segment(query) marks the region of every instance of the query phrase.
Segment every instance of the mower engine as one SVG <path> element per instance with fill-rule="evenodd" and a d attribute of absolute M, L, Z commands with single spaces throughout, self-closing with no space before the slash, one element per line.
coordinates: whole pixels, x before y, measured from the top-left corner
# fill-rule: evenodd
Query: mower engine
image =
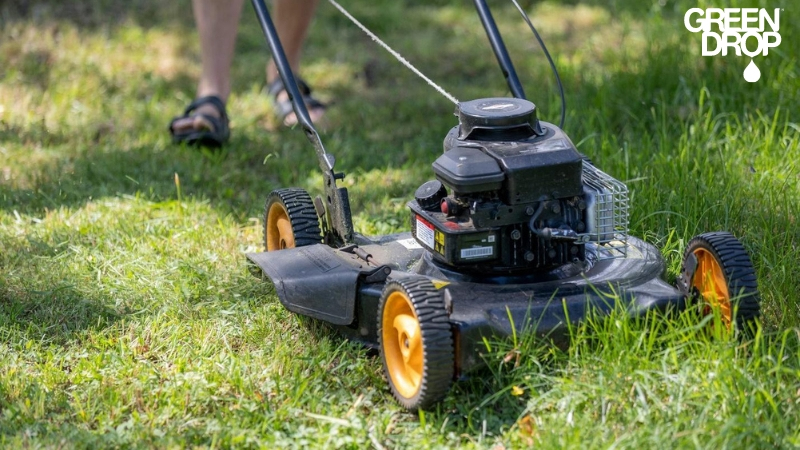
<path fill-rule="evenodd" d="M 434 260 L 458 271 L 482 273 L 519 273 L 550 269 L 567 264 L 587 261 L 587 242 L 595 242 L 617 250 L 610 255 L 624 256 L 628 219 L 626 186 L 596 168 L 580 154 L 565 133 L 554 125 L 538 121 L 534 104 L 526 100 L 514 98 L 489 98 L 460 103 L 455 111 L 460 123 L 449 132 L 444 141 L 444 153 L 432 164 L 437 180 L 426 182 L 415 192 L 415 200 L 410 202 L 413 237 L 430 252 Z"/>

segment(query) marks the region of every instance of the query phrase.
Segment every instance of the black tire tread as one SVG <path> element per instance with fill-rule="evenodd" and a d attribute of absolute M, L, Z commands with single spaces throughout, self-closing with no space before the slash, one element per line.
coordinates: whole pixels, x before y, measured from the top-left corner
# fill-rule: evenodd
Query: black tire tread
<path fill-rule="evenodd" d="M 269 210 L 271 205 L 275 202 L 280 202 L 286 209 L 291 224 L 295 239 L 295 246 L 299 247 L 311 245 L 318 243 L 322 241 L 318 217 L 312 200 L 307 191 L 301 188 L 285 188 L 272 191 L 267 198 L 265 205 L 263 235 L 263 244 L 265 249 L 267 246 L 267 227 Z"/>
<path fill-rule="evenodd" d="M 689 243 L 684 254 L 684 262 L 695 249 L 702 247 L 709 250 L 717 260 L 723 270 L 735 315 L 734 322 L 737 328 L 744 331 L 760 314 L 760 296 L 755 271 L 749 255 L 742 244 L 735 236 L 728 232 L 711 232 L 701 234 L 693 238 Z M 681 270 L 686 271 L 685 266 Z"/>
<path fill-rule="evenodd" d="M 393 395 L 403 407 L 412 411 L 429 408 L 443 398 L 449 390 L 454 376 L 454 345 L 450 322 L 442 294 L 427 278 L 412 277 L 389 281 L 383 291 L 378 310 L 378 332 L 379 344 L 385 374 Z M 424 356 L 422 384 L 415 398 L 407 399 L 399 394 L 393 385 L 388 370 L 383 350 L 382 333 L 382 318 L 385 301 L 389 294 L 396 290 L 403 290 L 412 302 L 420 324 Z"/>

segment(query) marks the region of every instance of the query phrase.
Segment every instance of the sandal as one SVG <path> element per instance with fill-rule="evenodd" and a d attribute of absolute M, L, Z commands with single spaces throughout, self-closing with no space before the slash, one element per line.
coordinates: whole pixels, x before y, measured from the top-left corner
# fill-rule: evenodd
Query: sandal
<path fill-rule="evenodd" d="M 174 118 L 171 122 L 169 128 L 174 143 L 185 143 L 191 146 L 197 146 L 217 148 L 223 145 L 229 139 L 229 120 L 226 111 L 224 102 L 218 97 L 213 95 L 199 98 L 194 100 L 185 110 L 182 116 Z M 177 121 L 191 117 L 200 117 L 205 123 L 205 127 L 199 129 L 194 128 L 183 131 L 178 131 L 173 127 Z M 221 117 L 215 117 L 207 114 L 199 113 L 194 114 L 195 110 L 204 105 L 210 105 L 217 109 Z"/>
<path fill-rule="evenodd" d="M 278 100 L 278 95 L 286 90 L 282 79 L 279 77 L 267 85 L 268 94 L 270 95 L 277 117 L 286 126 L 285 120 L 288 115 L 294 112 L 292 101 L 288 98 L 282 100 Z M 327 105 L 318 100 L 311 95 L 311 88 L 300 77 L 295 77 L 303 101 L 309 111 L 313 109 L 326 109 Z"/>

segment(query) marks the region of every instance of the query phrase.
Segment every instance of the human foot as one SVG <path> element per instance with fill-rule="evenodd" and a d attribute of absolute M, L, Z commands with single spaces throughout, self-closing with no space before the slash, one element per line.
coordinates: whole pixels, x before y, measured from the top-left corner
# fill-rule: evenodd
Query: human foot
<path fill-rule="evenodd" d="M 268 84 L 268 92 L 272 100 L 276 114 L 284 126 L 293 126 L 299 122 L 294 112 L 293 107 L 281 78 L 277 78 Z M 307 84 L 297 76 L 296 79 L 300 93 L 308 111 L 312 123 L 316 123 L 325 113 L 326 105 L 315 98 L 311 94 L 311 90 Z"/>
<path fill-rule="evenodd" d="M 175 143 L 185 142 L 189 146 L 219 147 L 225 143 L 229 136 L 229 123 L 224 103 L 219 97 L 211 95 L 199 98 L 193 101 L 185 110 L 183 116 L 174 118 L 170 124 L 169 129 Z"/>

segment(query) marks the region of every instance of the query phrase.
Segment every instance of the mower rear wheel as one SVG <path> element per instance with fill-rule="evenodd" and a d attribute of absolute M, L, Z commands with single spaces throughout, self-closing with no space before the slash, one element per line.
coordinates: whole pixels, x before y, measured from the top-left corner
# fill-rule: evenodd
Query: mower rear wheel
<path fill-rule="evenodd" d="M 388 382 L 393 395 L 402 406 L 412 411 L 429 407 L 445 396 L 449 389 L 454 375 L 454 348 L 453 337 L 442 293 L 427 278 L 415 277 L 390 281 L 383 290 L 378 310 L 378 334 L 381 357 Z"/>
<path fill-rule="evenodd" d="M 321 233 L 318 218 L 311 198 L 305 190 L 299 188 L 278 189 L 270 193 L 266 202 L 264 224 L 264 245 L 267 251 L 272 251 L 321 243 Z"/>
<path fill-rule="evenodd" d="M 713 314 L 717 309 L 722 321 L 728 328 L 734 325 L 741 331 L 750 331 L 750 326 L 760 314 L 760 301 L 754 267 L 749 256 L 740 241 L 730 233 L 725 232 L 703 233 L 691 239 L 684 254 L 683 275 L 689 283 L 687 295 L 694 299 L 700 299 L 704 302 L 703 315 Z M 686 264 L 692 255 L 697 262 L 693 273 L 688 273 L 690 264 Z"/>

